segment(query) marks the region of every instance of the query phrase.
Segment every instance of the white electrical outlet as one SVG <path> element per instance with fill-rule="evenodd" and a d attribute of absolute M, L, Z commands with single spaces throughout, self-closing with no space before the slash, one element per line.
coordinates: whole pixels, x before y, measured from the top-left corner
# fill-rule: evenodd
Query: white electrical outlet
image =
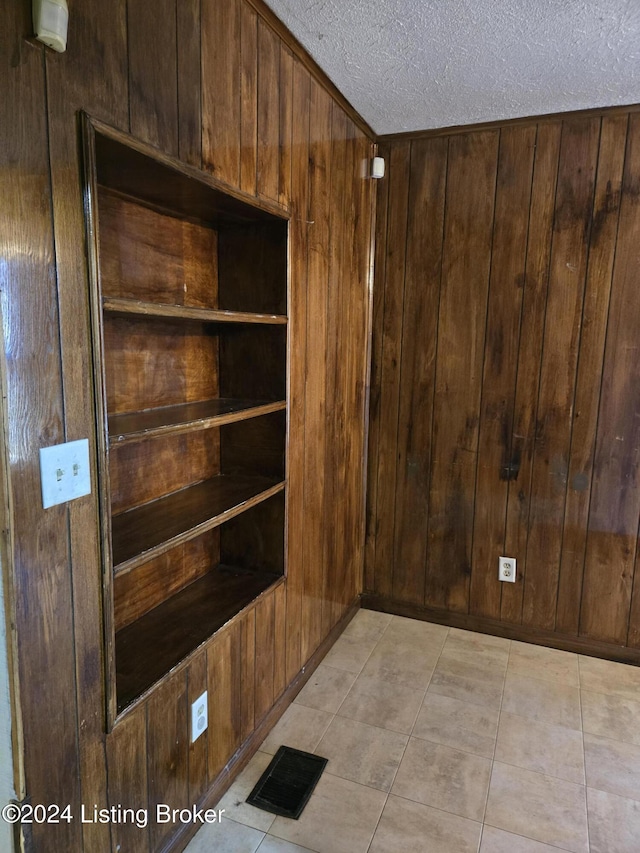
<path fill-rule="evenodd" d="M 91 493 L 91 488 L 88 439 L 79 440 L 40 449 L 41 484 L 43 508 L 47 508 Z"/>
<path fill-rule="evenodd" d="M 516 559 L 511 557 L 499 556 L 499 580 L 506 582 L 515 582 L 516 578 Z"/>
<path fill-rule="evenodd" d="M 205 690 L 191 706 L 191 743 L 195 742 L 200 735 L 208 728 L 208 715 L 207 692 Z"/>

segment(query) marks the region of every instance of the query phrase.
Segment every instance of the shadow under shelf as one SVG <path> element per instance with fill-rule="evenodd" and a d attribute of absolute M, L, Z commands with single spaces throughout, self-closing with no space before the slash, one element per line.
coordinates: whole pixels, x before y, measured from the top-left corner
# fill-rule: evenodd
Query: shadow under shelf
<path fill-rule="evenodd" d="M 168 673 L 263 592 L 280 579 L 281 575 L 222 565 L 195 581 L 131 624 L 118 631 L 115 638 L 116 686 L 118 712 L 122 711 Z"/>

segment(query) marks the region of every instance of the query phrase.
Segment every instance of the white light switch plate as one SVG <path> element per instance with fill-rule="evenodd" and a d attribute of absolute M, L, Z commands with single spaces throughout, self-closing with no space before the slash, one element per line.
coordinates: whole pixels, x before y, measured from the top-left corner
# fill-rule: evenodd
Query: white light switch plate
<path fill-rule="evenodd" d="M 91 493 L 91 488 L 88 438 L 40 449 L 40 465 L 43 508 L 47 508 Z"/>

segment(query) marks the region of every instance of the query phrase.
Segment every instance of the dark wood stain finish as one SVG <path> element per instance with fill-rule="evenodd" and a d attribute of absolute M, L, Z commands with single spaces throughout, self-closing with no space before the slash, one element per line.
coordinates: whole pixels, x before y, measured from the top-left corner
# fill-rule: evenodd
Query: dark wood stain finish
<path fill-rule="evenodd" d="M 25 40 L 31 26 L 25 6 L 11 12 L 0 38 L 7 77 L 2 108 L 2 159 L 8 168 L 3 221 L 9 240 L 2 282 L 8 407 L 15 603 L 26 793 L 34 803 L 69 802 L 77 815 L 80 802 L 151 809 L 160 800 L 180 808 L 219 794 L 290 700 L 301 673 L 352 604 L 360 583 L 365 379 L 372 182 L 362 179 L 362 163 L 370 154 L 370 141 L 346 118 L 344 101 L 322 87 L 320 74 L 258 1 L 162 0 L 152 14 L 141 0 L 87 1 L 74 11 L 68 49 L 61 57 Z M 224 543 L 216 529 L 173 542 L 174 557 L 154 550 L 116 577 L 101 600 L 99 494 L 44 511 L 40 507 L 38 447 L 87 436 L 96 457 L 88 277 L 78 116 L 79 110 L 157 149 L 157 165 L 147 171 L 143 143 L 120 169 L 125 137 L 105 131 L 99 144 L 101 222 L 107 347 L 124 334 L 108 380 L 113 464 L 121 516 L 137 512 L 140 501 L 160 500 L 176 468 L 161 472 L 169 452 L 147 466 L 149 482 L 135 473 L 136 447 L 152 439 L 194 454 L 180 481 L 185 493 L 202 479 L 216 477 L 216 434 L 261 409 L 282 418 L 285 389 L 265 354 L 290 340 L 289 467 L 271 482 L 288 484 L 258 512 L 288 519 L 287 577 L 271 588 L 272 575 L 230 576 L 246 595 L 246 608 L 237 616 L 237 594 L 219 582 L 221 549 L 233 554 L 244 533 L 267 567 L 283 561 L 284 543 L 269 538 L 261 547 L 254 523 L 238 524 Z M 240 219 L 248 193 L 267 217 L 290 214 L 289 305 L 273 305 L 265 270 L 272 247 L 264 243 L 259 266 L 267 314 L 231 301 L 244 291 L 239 280 L 219 291 L 216 262 L 219 218 Z M 126 849 L 146 853 L 185 843 L 191 831 L 164 825 L 73 824 L 33 829 L 33 848 L 38 851 Z M 114 661 L 103 653 L 103 611 L 120 647 L 170 649 L 156 672 L 116 653 L 127 671 L 118 699 L 127 709 L 108 732 L 116 700 L 104 686 Z M 206 688 L 209 694 L 209 731 L 193 745 L 189 744 L 188 705 Z M 257 367 L 224 397 L 218 374 L 221 357 L 232 363 L 250 355 Z M 226 620 L 222 608 L 213 624 L 198 589 L 204 583 L 218 598 L 236 597 Z M 327 493 L 309 478 L 323 476 L 325 459 L 331 461 L 333 527 L 323 529 Z M 305 495 L 313 497 L 316 549 L 305 548 Z M 339 404 L 341 427 L 334 429 L 329 408 L 314 409 L 311 388 Z M 158 393 L 153 375 L 171 373 L 171 413 L 157 411 L 168 399 Z M 335 184 L 330 173 L 334 136 L 346 169 Z M 246 325 L 261 324 L 260 345 L 250 350 Z M 202 165 L 208 182 L 192 192 L 187 184 Z M 149 360 L 134 354 L 141 340 L 155 341 Z M 338 331 L 327 359 L 327 317 Z M 343 562 L 326 570 L 329 542 Z M 305 442 L 307 404 L 312 410 L 312 443 Z M 186 628 L 206 626 L 181 649 Z M 307 320 L 307 295 L 323 316 Z M 303 617 L 302 590 L 310 593 L 311 610 Z M 193 611 L 186 627 L 180 597 Z M 309 152 L 316 170 L 309 193 Z M 164 209 L 165 195 L 175 198 L 175 210 Z M 221 207 L 207 219 L 216 192 Z"/>
<path fill-rule="evenodd" d="M 366 582 L 374 606 L 467 627 L 616 658 L 625 647 L 640 647 L 640 604 L 637 539 L 639 523 L 637 373 L 638 288 L 632 285 L 638 265 L 638 192 L 640 125 L 637 108 L 518 121 L 460 131 L 384 138 L 391 171 L 379 188 L 374 309 Z M 423 146 L 448 146 L 443 244 L 441 222 L 420 199 L 425 175 L 439 155 Z M 412 258 L 436 257 L 442 244 L 442 275 L 427 275 L 420 299 L 413 295 Z M 518 558 L 517 583 L 499 584 L 496 563 L 502 554 Z M 436 382 L 431 410 L 428 372 L 433 358 Z M 389 471 L 395 471 L 396 492 L 388 494 Z M 437 207 L 438 190 L 434 186 L 428 198 Z"/>
<path fill-rule="evenodd" d="M 178 122 L 177 71 L 177 35 L 176 0 L 159 0 L 153 4 L 140 0 L 127 0 L 129 59 L 130 125 L 131 133 L 168 153 L 178 154 Z M 153 50 L 147 50 L 148 43 L 153 43 Z"/>

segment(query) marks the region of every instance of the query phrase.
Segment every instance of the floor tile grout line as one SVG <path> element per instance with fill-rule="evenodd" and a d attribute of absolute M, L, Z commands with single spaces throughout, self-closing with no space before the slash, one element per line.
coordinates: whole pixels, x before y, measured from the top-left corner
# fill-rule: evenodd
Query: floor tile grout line
<path fill-rule="evenodd" d="M 494 829 L 527 841 L 531 841 L 537 844 L 545 845 L 559 851 L 562 853 L 575 853 L 568 848 L 561 847 L 548 841 L 543 842 L 533 838 L 503 828 L 490 823 L 485 823 L 482 827 L 487 826 L 492 829 Z"/>
<path fill-rule="evenodd" d="M 580 664 L 580 657 L 579 655 L 577 664 L 578 670 L 579 692 L 578 696 L 580 708 L 580 715 L 581 733 L 583 757 L 584 773 L 584 795 L 585 815 L 587 839 L 587 845 L 589 852 L 591 848 L 589 821 L 588 794 L 587 789 L 587 762 L 584 732 L 584 717 L 582 695 L 582 674 Z"/>
<path fill-rule="evenodd" d="M 438 657 L 425 688 L 421 703 L 416 714 L 411 730 L 407 738 L 406 743 L 399 761 L 394 772 L 385 802 L 367 850 L 369 851 L 373 843 L 379 826 L 394 785 L 399 770 L 406 753 L 406 751 L 411 739 L 413 730 L 421 709 L 424 703 L 424 699 L 427 693 L 429 684 L 437 663 Z M 441 653 L 449 633 L 450 628 L 447 628 L 440 651 Z M 389 622 L 383 636 L 386 631 L 393 622 L 393 618 Z"/>

